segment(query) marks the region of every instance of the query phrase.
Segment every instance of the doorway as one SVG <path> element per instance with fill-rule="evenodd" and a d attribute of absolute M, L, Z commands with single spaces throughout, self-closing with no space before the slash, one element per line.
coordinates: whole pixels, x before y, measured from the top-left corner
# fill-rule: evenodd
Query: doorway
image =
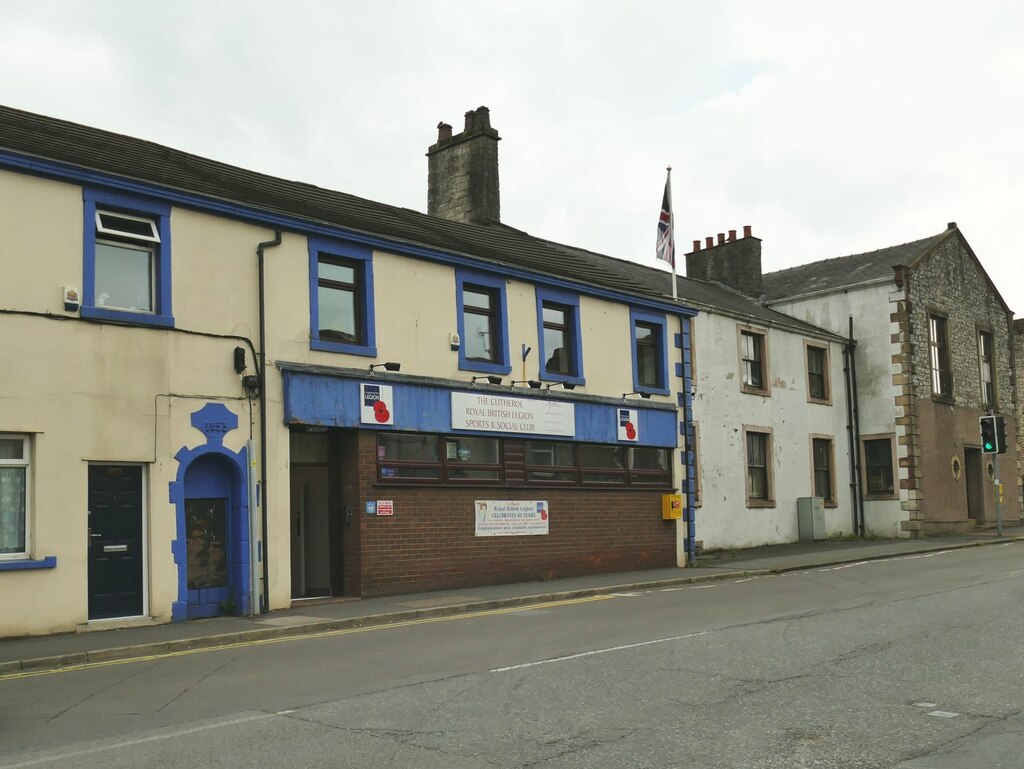
<path fill-rule="evenodd" d="M 985 522 L 984 481 L 984 475 L 981 449 L 965 447 L 964 452 L 965 461 L 964 472 L 966 484 L 968 514 L 969 518 L 979 524 Z"/>
<path fill-rule="evenodd" d="M 336 453 L 333 437 L 329 432 L 304 432 L 292 431 L 290 438 L 290 523 L 292 599 L 324 598 L 343 594 L 341 562 L 343 526 L 336 512 L 339 506 L 334 489 L 338 488 Z"/>
<path fill-rule="evenodd" d="M 88 619 L 92 620 L 142 616 L 144 612 L 143 480 L 141 466 L 95 464 L 88 467 Z"/>

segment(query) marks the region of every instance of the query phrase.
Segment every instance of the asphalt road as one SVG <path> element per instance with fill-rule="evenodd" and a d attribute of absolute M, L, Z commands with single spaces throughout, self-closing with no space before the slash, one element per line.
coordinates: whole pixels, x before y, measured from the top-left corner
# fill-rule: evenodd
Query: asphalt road
<path fill-rule="evenodd" d="M 319 635 L 0 679 L 0 767 L 282 767 L 551 768 L 897 767 L 901 769 L 1022 768 L 1024 756 L 1024 544 L 1011 544 L 852 564 L 777 576 L 648 591 Z"/>

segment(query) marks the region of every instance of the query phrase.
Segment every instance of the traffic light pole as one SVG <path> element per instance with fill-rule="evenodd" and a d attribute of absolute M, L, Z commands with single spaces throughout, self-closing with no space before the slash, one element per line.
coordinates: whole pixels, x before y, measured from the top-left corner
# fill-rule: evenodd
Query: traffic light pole
<path fill-rule="evenodd" d="M 1000 482 L 998 460 L 999 456 L 998 449 L 1002 448 L 999 444 L 1000 438 L 996 430 L 996 443 L 997 453 L 992 454 L 993 460 L 993 478 L 995 498 L 995 507 L 997 523 L 997 536 L 1001 538 L 1003 535 L 1003 524 L 1001 506 L 1001 502 L 1002 490 Z M 989 414 L 995 417 L 995 410 L 990 410 Z"/>

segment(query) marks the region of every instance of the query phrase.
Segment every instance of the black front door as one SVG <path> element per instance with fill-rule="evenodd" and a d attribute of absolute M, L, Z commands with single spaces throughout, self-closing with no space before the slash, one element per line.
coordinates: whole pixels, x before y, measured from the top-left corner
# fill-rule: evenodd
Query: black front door
<path fill-rule="evenodd" d="M 106 465 L 90 465 L 88 495 L 89 511 L 88 579 L 89 619 L 140 616 L 143 612 L 142 468 L 138 466 Z"/>

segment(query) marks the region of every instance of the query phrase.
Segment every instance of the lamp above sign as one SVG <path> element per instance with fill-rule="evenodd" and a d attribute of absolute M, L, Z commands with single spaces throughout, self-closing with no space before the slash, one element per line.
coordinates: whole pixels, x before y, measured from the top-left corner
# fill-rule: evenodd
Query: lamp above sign
<path fill-rule="evenodd" d="M 561 401 L 533 399 L 487 393 L 468 393 L 452 392 L 451 397 L 451 424 L 454 429 L 534 435 L 564 436 L 575 437 L 575 419 L 574 404 Z"/>

